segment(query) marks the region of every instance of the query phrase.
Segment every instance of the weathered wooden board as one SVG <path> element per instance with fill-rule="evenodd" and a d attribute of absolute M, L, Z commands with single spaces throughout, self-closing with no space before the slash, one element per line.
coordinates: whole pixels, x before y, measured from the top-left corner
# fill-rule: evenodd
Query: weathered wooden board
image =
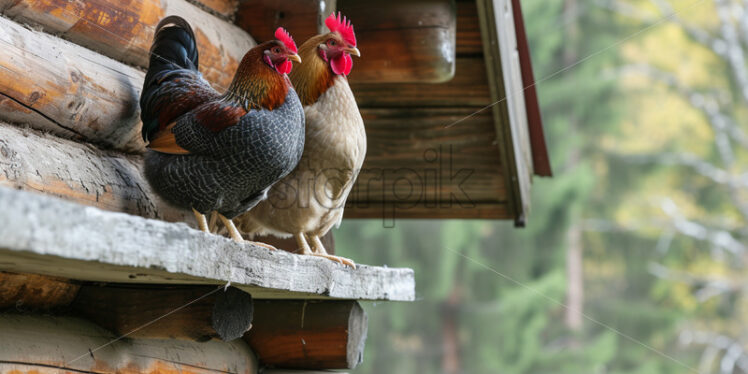
<path fill-rule="evenodd" d="M 95 53 L 87 49 L 44 33 L 30 30 L 16 23 L 0 17 L 0 43 L 3 51 L 0 55 L 0 106 L 7 110 L 0 111 L 0 120 L 26 123 L 33 127 L 67 137 L 81 138 L 102 145 L 130 151 L 142 151 L 144 144 L 140 135 L 140 125 L 138 99 L 144 76 L 143 72 Z"/>
<path fill-rule="evenodd" d="M 114 341 L 117 336 L 92 323 L 78 318 L 29 315 L 0 314 L 0 373 L 57 374 L 61 373 L 128 374 L 144 373 L 161 374 L 179 373 L 202 374 L 232 373 L 257 374 L 258 365 L 253 352 L 242 339 L 229 342 L 212 341 L 201 343 L 181 340 L 125 339 Z"/>
<path fill-rule="evenodd" d="M 253 314 L 252 298 L 249 294 L 234 287 L 225 289 L 207 286 L 153 286 L 109 284 L 100 286 L 92 285 L 82 286 L 71 307 L 80 315 L 119 335 L 127 334 L 131 338 L 182 339 L 198 341 L 207 341 L 213 339 L 229 341 L 242 337 L 251 325 Z"/>
<path fill-rule="evenodd" d="M 414 300 L 414 278 L 412 269 L 385 268 L 362 265 L 354 269 L 317 257 L 291 254 L 284 251 L 273 251 L 246 243 L 237 243 L 229 239 L 191 229 L 183 224 L 175 224 L 118 213 L 109 212 L 68 202 L 52 197 L 0 187 L 0 244 L 0 271 L 27 272 L 83 280 L 105 282 L 169 284 L 223 284 L 229 281 L 236 287 L 248 292 L 256 298 L 331 298 L 381 300 Z"/>
<path fill-rule="evenodd" d="M 185 0 L 135 0 L 126 2 L 114 0 L 75 1 L 63 0 L 0 0 L 0 10 L 6 16 L 18 21 L 42 26 L 45 31 L 56 34 L 66 39 L 120 61 L 147 68 L 150 48 L 156 24 L 166 15 L 179 15 L 190 22 L 196 34 L 200 55 L 201 73 L 221 91 L 229 85 L 240 60 L 247 51 L 256 44 L 248 34 L 237 27 L 202 10 Z M 68 61 L 79 61 L 79 68 L 85 67 L 86 57 L 73 58 Z M 212 6 L 229 5 L 230 1 L 210 0 Z M 40 55 L 46 59 L 50 53 Z M 110 66 L 116 70 L 121 70 L 116 66 Z"/>
<path fill-rule="evenodd" d="M 384 83 L 417 82 L 438 83 L 450 80 L 454 76 L 455 66 L 456 14 L 454 0 L 383 0 L 374 2 L 366 0 L 338 0 L 338 9 L 351 20 L 355 28 L 358 45 L 363 57 L 355 60 L 351 78 L 359 82 Z"/>
<path fill-rule="evenodd" d="M 490 92 L 485 72 L 485 65 L 482 58 L 457 58 L 454 78 L 444 83 L 390 83 L 386 84 L 358 82 L 354 71 L 358 68 L 354 60 L 353 72 L 350 77 L 350 83 L 360 107 L 416 107 L 482 107 L 491 104 Z"/>
<path fill-rule="evenodd" d="M 518 226 L 523 226 L 530 207 L 530 192 L 532 172 L 532 150 L 529 139 L 527 115 L 524 99 L 524 92 L 515 30 L 513 9 L 511 0 L 477 0 L 477 5 L 483 40 L 485 60 L 492 101 L 499 103 L 491 108 L 501 149 L 501 157 L 504 174 L 514 176 L 505 179 L 510 197 L 508 201 L 509 210 L 513 212 L 513 217 Z"/>
<path fill-rule="evenodd" d="M 5 272 L 0 272 L 0 309 L 12 308 L 20 310 L 48 310 L 69 305 L 78 292 L 80 286 L 66 279 L 44 276 L 33 274 L 21 274 Z"/>
<path fill-rule="evenodd" d="M 168 205 L 153 192 L 142 174 L 142 157 L 134 155 L 125 155 L 116 152 L 99 150 L 93 147 L 41 133 L 30 129 L 23 129 L 0 123 L 0 186 L 45 193 L 78 203 L 111 211 L 122 212 L 150 218 L 158 218 L 170 221 L 185 221 L 192 224 L 194 220 L 192 213 Z"/>
<path fill-rule="evenodd" d="M 283 368 L 324 369 L 339 369 L 354 368 L 362 361 L 367 329 L 367 315 L 356 301 L 265 301 L 255 302 L 255 317 L 252 329 L 245 335 L 245 339 L 263 364 Z"/>
<path fill-rule="evenodd" d="M 492 203 L 502 205 L 506 195 L 493 121 L 489 111 L 470 116 L 474 110 L 456 108 L 402 109 L 361 109 L 367 127 L 368 153 L 365 163 L 348 201 L 345 212 L 346 218 L 374 218 L 393 215 L 396 209 L 398 217 L 413 217 L 430 208 L 432 217 L 469 217 L 475 207 L 476 218 L 496 218 L 501 211 L 493 209 L 488 212 L 478 212 L 477 207 Z M 459 120 L 464 120 L 453 126 L 447 126 Z"/>
<path fill-rule="evenodd" d="M 285 27 L 293 37 L 299 46 L 309 38 L 323 31 L 325 18 L 331 14 L 336 8 L 336 0 L 288 0 L 284 1 L 272 0 L 241 0 L 236 15 L 236 24 L 260 42 L 274 38 L 273 34 L 277 27 Z"/>

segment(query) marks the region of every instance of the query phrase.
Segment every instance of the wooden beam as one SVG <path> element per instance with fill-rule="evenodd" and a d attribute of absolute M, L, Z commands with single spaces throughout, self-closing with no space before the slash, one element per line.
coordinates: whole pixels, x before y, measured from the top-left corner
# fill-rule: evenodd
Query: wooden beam
<path fill-rule="evenodd" d="M 0 55 L 0 102 L 4 110 L 0 112 L 0 120 L 26 123 L 33 127 L 62 136 L 88 140 L 95 143 L 128 151 L 139 151 L 145 147 L 140 135 L 138 99 L 144 76 L 143 72 L 95 53 L 87 49 L 44 33 L 30 30 L 16 23 L 0 17 L 0 42 L 3 46 L 3 51 Z"/>
<path fill-rule="evenodd" d="M 144 373 L 175 374 L 180 373 L 203 374 L 257 374 L 258 365 L 254 355 L 245 342 L 239 339 L 231 342 L 211 341 L 201 343 L 181 340 L 143 339 L 127 339 L 115 340 L 117 336 L 92 323 L 79 318 L 42 315 L 0 314 L 0 373 L 32 373 L 41 374 L 80 373 L 106 374 L 117 373 L 127 374 Z"/>
<path fill-rule="evenodd" d="M 355 28 L 358 45 L 363 57 L 354 61 L 354 66 L 350 79 L 360 82 L 383 83 L 400 83 L 404 82 L 435 83 L 448 81 L 454 76 L 455 66 L 456 13 L 454 0 L 386 0 L 373 2 L 365 0 L 339 0 L 338 9 L 351 20 Z"/>
<path fill-rule="evenodd" d="M 255 320 L 253 329 L 246 334 L 245 339 L 264 365 L 283 368 L 326 369 L 337 369 L 354 368 L 363 360 L 363 352 L 367 331 L 367 315 L 356 301 L 256 301 L 255 306 Z"/>
<path fill-rule="evenodd" d="M 241 0 L 236 15 L 236 25 L 251 34 L 258 41 L 272 40 L 274 31 L 281 26 L 287 29 L 299 45 L 311 37 L 323 31 L 324 19 L 336 9 L 336 0 L 289 0 L 285 1 L 269 0 Z"/>
<path fill-rule="evenodd" d="M 10 125 L 0 123 L 0 187 L 4 187 L 39 192 L 63 198 L 70 201 L 111 211 L 127 213 L 149 218 L 157 218 L 169 221 L 185 221 L 191 224 L 194 220 L 192 213 L 173 207 L 165 202 L 153 192 L 142 174 L 142 157 L 101 150 L 68 140 L 42 134 L 34 130 L 18 128 Z"/>
<path fill-rule="evenodd" d="M 252 294 L 256 298 L 300 298 L 380 300 L 414 300 L 414 279 L 412 270 L 361 265 L 355 270 L 326 259 L 274 251 L 247 243 L 238 243 L 227 238 L 194 230 L 183 224 L 176 224 L 124 214 L 108 212 L 37 194 L 0 187 L 0 259 L 0 271 L 27 272 L 97 282 L 168 284 L 223 285 L 230 281 L 234 286 Z"/>
<path fill-rule="evenodd" d="M 101 286 L 83 285 L 71 306 L 82 316 L 119 335 L 128 334 L 128 338 L 185 339 L 203 342 L 216 338 L 226 341 L 237 339 L 250 329 L 253 316 L 252 298 L 249 294 L 234 287 L 225 290 L 220 287 L 190 286 L 154 287 L 127 285 L 109 285 Z"/>
<path fill-rule="evenodd" d="M 469 57 L 467 58 L 457 58 L 454 78 L 444 83 L 435 84 L 429 83 L 395 83 L 387 84 L 360 82 L 355 74 L 357 66 L 354 60 L 354 72 L 350 77 L 350 83 L 359 106 L 368 108 L 419 107 L 482 107 L 491 104 L 490 92 L 485 72 L 485 65 L 481 57 Z"/>
<path fill-rule="evenodd" d="M 185 0 L 144 0 L 134 1 L 100 0 L 80 2 L 64 0 L 0 0 L 0 10 L 7 17 L 20 22 L 41 25 L 45 31 L 59 35 L 66 39 L 114 59 L 141 67 L 147 67 L 150 48 L 156 24 L 166 15 L 180 15 L 190 22 L 196 34 L 200 56 L 201 70 L 208 81 L 214 84 L 221 92 L 229 85 L 240 60 L 255 43 L 249 35 L 235 26 L 202 10 Z M 35 53 L 44 58 L 48 58 L 66 48 L 58 43 L 49 43 L 41 46 L 47 53 Z M 80 63 L 78 67 L 85 76 L 90 62 L 85 55 L 66 60 Z M 25 46 L 33 45 L 33 40 L 21 39 L 12 39 L 14 47 L 21 40 L 26 41 Z M 216 6 L 231 1 L 211 0 L 209 4 Z M 121 71 L 118 66 L 104 65 L 117 71 Z M 143 84 L 139 82 L 134 89 L 139 89 Z M 95 80 L 99 84 L 108 87 L 106 83 Z M 37 77 L 36 81 L 43 81 Z"/>
<path fill-rule="evenodd" d="M 80 286 L 66 279 L 38 275 L 36 274 L 21 274 L 5 272 L 0 272 L 0 309 L 13 308 L 19 310 L 48 310 L 66 306 L 70 304 L 77 293 Z"/>

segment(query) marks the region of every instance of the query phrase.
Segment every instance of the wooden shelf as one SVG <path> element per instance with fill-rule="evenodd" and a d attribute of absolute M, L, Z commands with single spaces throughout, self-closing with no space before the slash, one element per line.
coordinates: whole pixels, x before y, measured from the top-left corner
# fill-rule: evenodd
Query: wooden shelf
<path fill-rule="evenodd" d="M 410 269 L 360 265 L 355 270 L 324 259 L 293 254 L 283 251 L 272 251 L 248 244 L 241 244 L 220 236 L 203 233 L 180 223 L 171 223 L 97 209 L 38 194 L 4 188 L 0 188 L 0 245 L 0 271 L 41 274 L 78 280 L 117 283 L 176 284 L 221 284 L 231 281 L 232 285 L 250 293 L 255 299 L 343 299 L 413 301 L 415 296 L 414 272 Z"/>

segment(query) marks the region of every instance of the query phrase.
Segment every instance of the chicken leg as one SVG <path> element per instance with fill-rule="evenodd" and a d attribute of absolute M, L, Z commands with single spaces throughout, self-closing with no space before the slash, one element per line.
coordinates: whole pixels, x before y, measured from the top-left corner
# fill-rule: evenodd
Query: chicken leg
<path fill-rule="evenodd" d="M 320 239 L 318 235 L 306 235 L 311 240 L 312 244 L 312 251 L 311 255 L 322 257 L 349 266 L 354 269 L 356 269 L 355 263 L 350 259 L 344 257 L 332 255 L 328 254 L 325 248 Z"/>
<path fill-rule="evenodd" d="M 204 232 L 209 233 L 210 233 L 206 219 L 205 215 L 202 214 L 193 208 L 193 212 L 195 215 L 199 229 Z"/>
<path fill-rule="evenodd" d="M 240 243 L 245 242 L 252 244 L 272 250 L 278 249 L 271 245 L 264 243 L 252 241 L 248 241 L 243 238 L 235 226 L 232 220 L 229 219 L 217 212 L 218 217 L 222 222 L 228 231 L 230 235 L 233 240 Z"/>

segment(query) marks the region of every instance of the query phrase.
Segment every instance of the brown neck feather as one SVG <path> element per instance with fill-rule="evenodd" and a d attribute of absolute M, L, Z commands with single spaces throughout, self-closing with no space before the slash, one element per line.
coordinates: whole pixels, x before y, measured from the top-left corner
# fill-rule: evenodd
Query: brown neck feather
<path fill-rule="evenodd" d="M 309 39 L 299 47 L 299 55 L 302 60 L 302 64 L 295 66 L 290 74 L 290 78 L 299 96 L 301 103 L 305 106 L 313 104 L 325 91 L 333 85 L 336 76 L 332 71 L 328 62 L 323 59 L 319 54 L 317 47 L 326 41 L 329 35 L 323 34 Z"/>
<path fill-rule="evenodd" d="M 263 61 L 264 53 L 264 44 L 260 44 L 245 54 L 228 89 L 222 97 L 248 110 L 253 109 L 262 109 L 273 110 L 284 103 L 290 84 L 286 76 L 280 74 Z"/>

